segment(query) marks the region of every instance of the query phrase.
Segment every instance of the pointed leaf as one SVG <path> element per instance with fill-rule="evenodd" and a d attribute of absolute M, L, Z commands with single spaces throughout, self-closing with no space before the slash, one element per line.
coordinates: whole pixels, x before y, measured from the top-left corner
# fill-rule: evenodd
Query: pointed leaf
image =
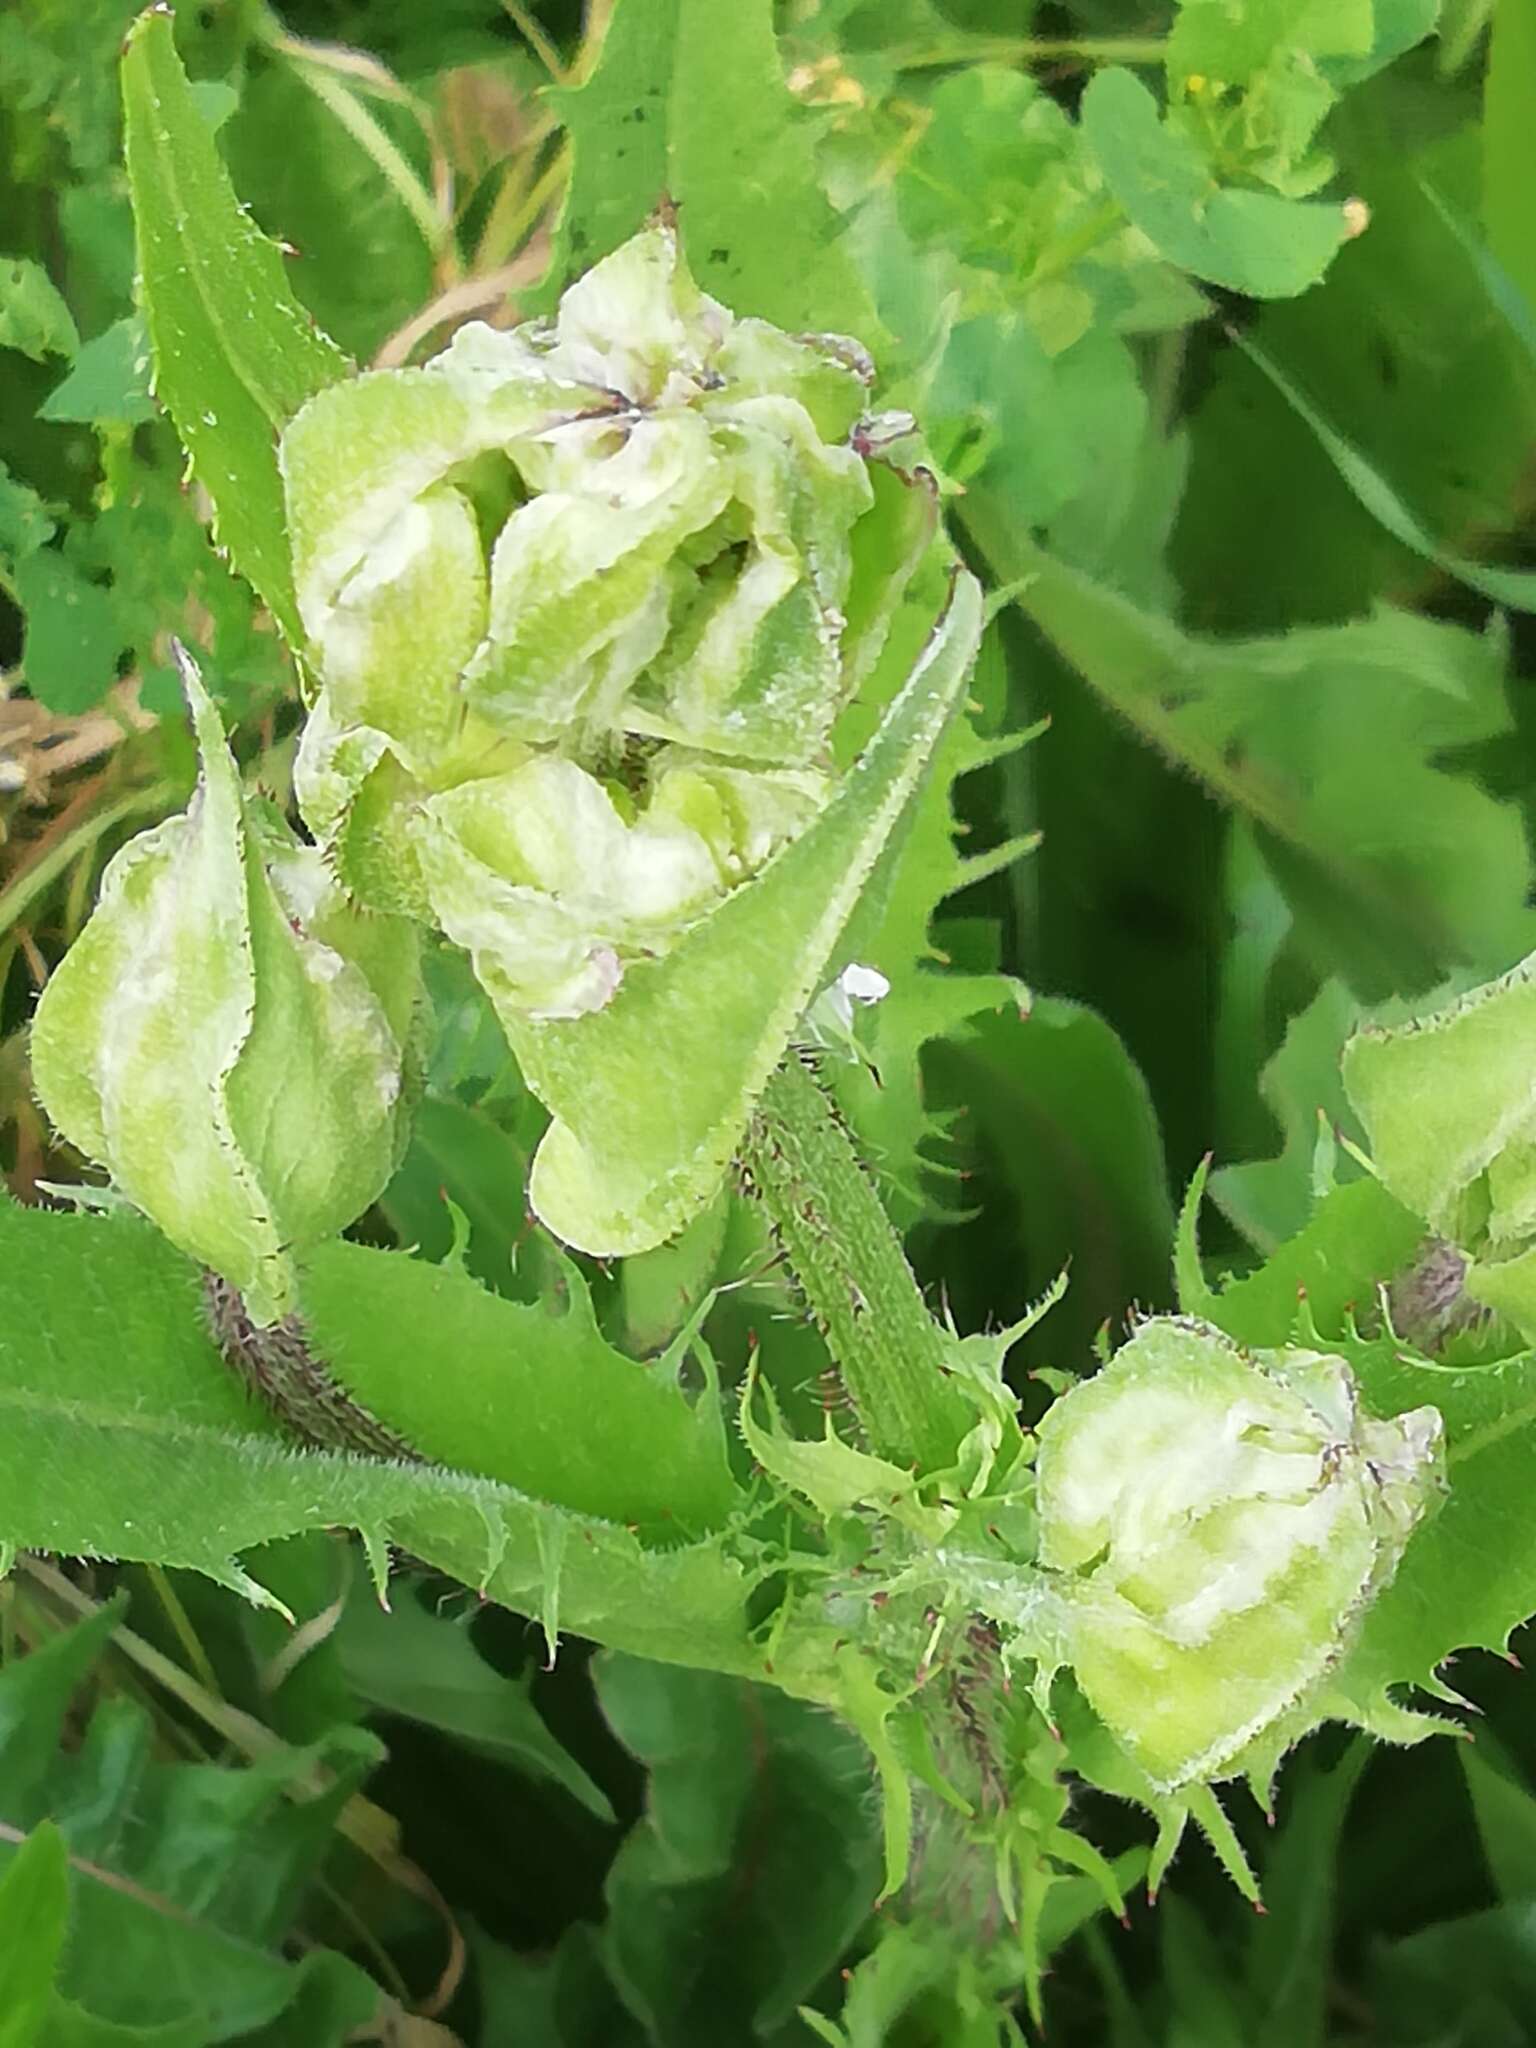
<path fill-rule="evenodd" d="M 35 2048 L 52 1996 L 56 1967 L 63 1948 L 68 1914 L 68 1860 L 63 1838 L 51 1821 L 44 1821 L 28 1836 L 0 1880 L 0 2048 Z"/>
<path fill-rule="evenodd" d="M 176 52 L 170 9 L 157 6 L 139 18 L 129 36 L 123 67 L 128 177 L 134 202 L 144 306 L 155 357 L 155 387 L 187 447 L 194 473 L 213 500 L 217 537 L 268 606 L 292 644 L 302 644 L 290 567 L 276 454 L 278 432 L 307 399 L 346 372 L 346 359 L 314 326 L 287 287 L 280 254 L 241 209 Z"/>
<path fill-rule="evenodd" d="M 835 969 L 840 938 L 869 878 L 922 786 L 929 760 L 960 700 L 981 627 L 981 595 L 974 578 L 960 571 L 945 615 L 870 745 L 814 824 L 762 872 L 699 924 L 664 959 L 635 966 L 607 1008 L 570 1021 L 525 1021 L 515 1032 L 514 1047 L 531 1085 L 557 1117 L 535 1160 L 530 1195 L 540 1218 L 568 1243 L 602 1256 L 647 1250 L 684 1227 L 714 1195 L 745 1126 L 752 1104 L 780 1059 L 806 1006 Z"/>
<path fill-rule="evenodd" d="M 434 1462 L 510 1483 L 534 1497 L 620 1522 L 698 1532 L 723 1525 L 740 1498 L 726 1463 L 720 1417 L 709 1403 L 691 1408 L 677 1381 L 675 1357 L 642 1366 L 612 1350 L 603 1339 L 579 1273 L 567 1272 L 564 1309 L 517 1304 L 487 1292 L 465 1274 L 397 1254 L 339 1242 L 321 1248 L 304 1264 L 301 1295 L 311 1343 L 338 1382 L 393 1431 Z M 438 1356 L 454 1360 L 452 1373 L 422 1373 L 422 1359 Z"/>
<path fill-rule="evenodd" d="M 191 1567 L 255 1599 L 272 1600 L 237 1560 L 247 1550 L 306 1529 L 346 1526 L 394 1543 L 523 1613 L 541 1611 L 554 1530 L 564 1540 L 560 1598 L 565 1625 L 640 1652 L 743 1670 L 752 1665 L 742 1604 L 748 1578 L 722 1541 L 652 1552 L 618 1522 L 569 1513 L 491 1480 L 419 1465 L 289 1448 L 216 1351 L 200 1318 L 196 1270 L 136 1219 L 62 1216 L 0 1207 L 0 1546 Z"/>

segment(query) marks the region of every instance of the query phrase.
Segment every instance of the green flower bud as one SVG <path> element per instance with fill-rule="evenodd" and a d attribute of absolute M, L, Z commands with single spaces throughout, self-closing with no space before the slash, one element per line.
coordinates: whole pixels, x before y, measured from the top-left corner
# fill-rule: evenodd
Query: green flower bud
<path fill-rule="evenodd" d="M 1365 1026 L 1345 1046 L 1342 1067 L 1345 1088 L 1366 1130 L 1375 1169 L 1388 1190 L 1458 1252 L 1425 1255 L 1440 1277 L 1456 1279 L 1449 1321 L 1425 1330 L 1412 1286 L 1394 1288 L 1391 1307 L 1404 1334 L 1423 1344 L 1492 1310 L 1536 1342 L 1536 1113 L 1530 1084 L 1536 1053 L 1536 962 L 1536 956 L 1428 1017 L 1395 1027 Z"/>
<path fill-rule="evenodd" d="M 1531 1075 L 1536 1063 L 1536 962 L 1528 960 L 1508 974 L 1427 1017 L 1398 1027 L 1363 1027 L 1345 1047 L 1342 1069 L 1346 1091 L 1367 1129 L 1376 1170 L 1391 1192 L 1440 1235 L 1476 1254 L 1502 1258 L 1536 1243 L 1536 1107 L 1531 1098 Z"/>
<path fill-rule="evenodd" d="M 427 897 L 443 932 L 470 952 L 478 977 L 501 1012 L 567 1018 L 604 1006 L 620 982 L 626 957 L 656 953 L 805 824 L 824 798 L 823 779 L 807 771 L 761 774 L 661 754 L 645 806 L 631 817 L 617 794 L 572 760 L 541 752 L 505 774 L 469 781 L 424 801 L 416 818 L 414 843 Z"/>
<path fill-rule="evenodd" d="M 737 320 L 693 284 L 670 224 L 648 227 L 570 287 L 554 319 L 503 333 L 472 323 L 426 369 L 375 373 L 320 392 L 289 425 L 281 448 L 300 608 L 321 693 L 297 780 L 304 816 L 363 901 L 464 924 L 479 812 L 505 811 L 509 793 L 438 803 L 470 781 L 525 773 L 506 750 L 546 749 L 589 775 L 632 783 L 656 740 L 723 763 L 713 791 L 728 820 L 696 831 L 715 851 L 725 887 L 749 874 L 782 838 L 783 789 L 740 779 L 751 772 L 812 774 L 856 673 L 843 633 L 854 572 L 853 530 L 876 500 L 856 430 L 873 370 L 856 344 L 834 337 L 792 337 L 759 320 Z M 652 773 L 650 823 L 622 822 L 640 838 L 613 840 L 616 819 L 584 790 L 569 815 L 543 797 L 574 782 L 525 776 L 515 794 L 529 806 L 516 838 L 487 864 L 512 927 L 476 953 L 509 960 L 536 921 L 543 955 L 499 988 L 539 991 L 558 1014 L 614 980 L 576 963 L 641 931 L 652 948 L 718 891 L 669 880 L 646 915 L 635 908 L 684 788 Z M 577 860 L 571 834 L 578 817 L 598 836 Z M 860 591 L 858 641 L 867 655 L 869 591 Z M 892 604 L 912 563 L 903 556 L 889 577 Z M 789 808 L 803 824 L 808 783 L 790 793 Z M 435 882 L 426 885 L 420 864 L 429 846 Z M 755 830 L 741 808 L 774 819 Z"/>
<path fill-rule="evenodd" d="M 291 1252 L 345 1228 L 383 1191 L 404 1138 L 407 1055 L 418 988 L 418 943 L 411 926 L 352 909 L 316 850 L 299 845 L 271 809 L 246 797 L 215 711 L 190 660 L 179 656 L 202 757 L 202 778 L 189 810 L 131 841 L 107 867 L 98 908 L 45 989 L 32 1030 L 32 1063 L 37 1090 L 54 1124 L 175 1242 L 241 1290 L 253 1320 L 270 1322 L 292 1307 Z"/>
<path fill-rule="evenodd" d="M 1341 1359 L 1295 1350 L 1248 1357 L 1217 1332 L 1186 1322 L 1148 1322 L 1100 1374 L 1059 1398 L 1041 1426 L 1038 1469 L 1041 1564 L 1056 1575 L 1062 1606 L 1061 1653 L 1097 1714 L 1161 1790 L 1232 1773 L 1245 1750 L 1318 1686 L 1349 1643 L 1368 1601 L 1387 1579 L 1434 1494 L 1440 1469 L 1441 1419 L 1432 1407 L 1381 1422 L 1360 1411 L 1350 1370 Z"/>

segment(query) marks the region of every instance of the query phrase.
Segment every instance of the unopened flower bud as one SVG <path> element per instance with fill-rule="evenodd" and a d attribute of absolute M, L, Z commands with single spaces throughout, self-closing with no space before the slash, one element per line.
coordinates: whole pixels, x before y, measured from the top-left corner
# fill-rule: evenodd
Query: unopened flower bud
<path fill-rule="evenodd" d="M 414 839 L 426 893 L 443 932 L 470 952 L 477 974 L 500 1011 L 567 1018 L 604 1005 L 618 985 L 626 958 L 657 952 L 804 824 L 822 799 L 821 779 L 805 771 L 771 776 L 663 757 L 645 807 L 627 817 L 618 794 L 571 760 L 543 752 L 503 775 L 473 780 L 426 800 L 420 808 Z"/>
<path fill-rule="evenodd" d="M 1434 1495 L 1440 1467 L 1441 1419 L 1432 1407 L 1380 1422 L 1361 1412 L 1351 1374 L 1342 1359 L 1299 1350 L 1246 1356 L 1219 1333 L 1188 1322 L 1148 1322 L 1103 1371 L 1058 1399 L 1041 1426 L 1039 1463 L 1040 1563 L 1057 1576 L 1064 1616 L 1062 1654 L 1098 1716 L 1160 1788 L 1227 1775 L 1252 1743 L 1317 1686 L 1348 1645 L 1366 1605 L 1393 1572 L 1404 1545 Z"/>
<path fill-rule="evenodd" d="M 1536 1245 L 1536 1107 L 1531 1098 L 1531 1076 L 1536 1067 L 1536 978 L 1531 960 L 1424 1019 L 1393 1027 L 1363 1027 L 1345 1047 L 1342 1066 L 1345 1088 L 1366 1129 L 1376 1170 L 1390 1191 L 1441 1236 L 1475 1254 L 1499 1259 Z"/>
<path fill-rule="evenodd" d="M 418 940 L 410 925 L 352 909 L 316 850 L 299 845 L 270 807 L 246 798 L 215 711 L 189 658 L 180 658 L 202 758 L 202 778 L 188 811 L 135 838 L 108 866 L 97 910 L 46 987 L 32 1028 L 32 1065 L 38 1092 L 55 1125 L 178 1245 L 240 1289 L 254 1321 L 272 1321 L 293 1305 L 290 1253 L 345 1228 L 383 1191 L 403 1142 L 407 1053 L 418 989 Z"/>

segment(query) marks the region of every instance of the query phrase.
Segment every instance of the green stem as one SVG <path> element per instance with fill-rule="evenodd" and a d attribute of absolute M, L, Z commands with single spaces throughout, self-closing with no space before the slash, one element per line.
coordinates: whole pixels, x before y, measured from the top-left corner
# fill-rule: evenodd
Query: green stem
<path fill-rule="evenodd" d="M 934 1470 L 950 1464 L 970 1419 L 966 1403 L 946 1377 L 946 1337 L 925 1303 L 877 1194 L 825 1092 L 807 1067 L 793 1058 L 769 1081 L 741 1157 L 746 1182 L 762 1202 L 789 1268 L 829 1348 L 874 1452 L 898 1463 Z"/>
<path fill-rule="evenodd" d="M 23 918 L 31 906 L 76 859 L 125 819 L 149 812 L 163 812 L 180 792 L 178 784 L 166 781 L 130 793 L 92 813 L 0 894 L 0 934 L 6 933 Z"/>
<path fill-rule="evenodd" d="M 152 1587 L 197 1680 L 211 1695 L 218 1696 L 221 1690 L 218 1680 L 203 1645 L 163 1567 L 149 1563 L 145 1568 Z"/>

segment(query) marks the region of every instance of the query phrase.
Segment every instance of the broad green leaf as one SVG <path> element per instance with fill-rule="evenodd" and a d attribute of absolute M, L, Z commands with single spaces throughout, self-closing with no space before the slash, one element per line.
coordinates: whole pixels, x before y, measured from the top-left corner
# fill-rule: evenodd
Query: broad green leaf
<path fill-rule="evenodd" d="M 1290 297 L 1317 283 L 1350 231 L 1343 206 L 1218 185 L 1196 144 L 1161 119 L 1153 96 L 1130 71 L 1114 68 L 1097 73 L 1082 97 L 1082 129 L 1114 198 L 1163 255 L 1199 277 L 1260 299 Z"/>
<path fill-rule="evenodd" d="M 1304 1009 L 1288 1020 L 1281 1044 L 1260 1073 L 1259 1088 L 1280 1129 L 1284 1145 L 1277 1156 L 1220 1167 L 1211 1180 L 1211 1192 L 1219 1207 L 1259 1250 L 1267 1253 L 1303 1229 L 1315 1203 L 1314 1171 L 1319 1149 L 1340 1133 L 1358 1140 L 1361 1132 L 1348 1104 L 1339 1072 L 1339 1059 L 1345 1042 L 1360 1013 L 1360 1005 L 1341 982 L 1330 979 Z M 1334 1165 L 1339 1178 L 1346 1179 L 1359 1170 L 1347 1152 L 1338 1149 Z"/>
<path fill-rule="evenodd" d="M 1435 1673 L 1453 1651 L 1472 1646 L 1504 1650 L 1512 1632 L 1536 1610 L 1536 1534 L 1528 1508 L 1529 1470 L 1536 1439 L 1536 1356 L 1527 1353 L 1493 1364 L 1461 1369 L 1412 1361 L 1395 1341 L 1336 1345 L 1354 1364 L 1365 1401 L 1376 1414 L 1394 1414 L 1425 1403 L 1436 1406 L 1446 1423 L 1448 1496 L 1441 1508 L 1412 1539 L 1394 1581 L 1379 1597 L 1366 1618 L 1359 1643 L 1331 1684 L 1329 1712 L 1389 1738 L 1414 1739 L 1442 1724 L 1403 1711 L 1390 1694 L 1414 1686 L 1453 1700 Z"/>
<path fill-rule="evenodd" d="M 551 1507 L 494 1481 L 436 1469 L 286 1448 L 210 1342 L 199 1312 L 196 1271 L 146 1226 L 124 1219 L 72 1218 L 8 1207 L 0 1211 L 0 1545 L 190 1567 L 259 1600 L 262 1589 L 236 1562 L 241 1553 L 303 1530 L 340 1526 L 362 1530 L 376 1557 L 392 1542 L 506 1604 L 640 1652 L 737 1669 L 751 1666 L 742 1605 L 748 1579 L 722 1542 L 650 1552 L 620 1524 Z"/>
<path fill-rule="evenodd" d="M 337 1381 L 424 1457 L 459 1471 L 501 1480 L 531 1497 L 613 1521 L 698 1534 L 727 1520 L 740 1499 L 727 1467 L 720 1416 L 708 1396 L 692 1409 L 678 1387 L 676 1355 L 644 1367 L 610 1349 L 599 1332 L 585 1284 L 574 1267 L 563 1274 L 563 1305 L 524 1306 L 489 1293 L 467 1275 L 394 1253 L 335 1242 L 311 1254 L 302 1271 L 301 1298 L 311 1341 Z M 423 1358 L 442 1359 L 445 1368 L 424 1374 Z"/>
<path fill-rule="evenodd" d="M 19 562 L 45 545 L 53 533 L 54 524 L 37 492 L 0 464 L 0 560 L 13 570 Z"/>
<path fill-rule="evenodd" d="M 790 330 L 845 332 L 878 351 L 880 325 L 842 237 L 843 227 L 817 179 L 808 121 L 783 84 L 769 0 L 737 0 L 723 9 L 712 0 L 617 0 L 595 72 L 581 88 L 552 95 L 570 131 L 575 163 L 545 289 L 557 290 L 633 234 L 665 197 L 679 207 L 697 282 L 739 315 L 758 316 Z"/>
<path fill-rule="evenodd" d="M 1365 1130 L 1376 1170 L 1393 1194 L 1441 1234 L 1467 1249 L 1501 1258 L 1526 1249 L 1536 1236 L 1536 1103 L 1533 1099 L 1532 1045 L 1536 1042 L 1536 961 L 1527 961 L 1499 980 L 1470 992 L 1449 1006 L 1401 1026 L 1364 1025 L 1344 1047 L 1342 1072 L 1346 1091 Z"/>
<path fill-rule="evenodd" d="M 79 347 L 79 336 L 67 305 L 41 264 L 27 257 L 0 258 L 0 349 L 13 349 L 39 363 L 51 356 L 73 357 Z"/>
<path fill-rule="evenodd" d="M 36 2048 L 52 1997 L 56 1969 L 63 1948 L 68 1914 L 68 1858 L 63 1838 L 54 1824 L 46 1820 L 33 1829 L 0 1878 L 0 2048 Z"/>
<path fill-rule="evenodd" d="M 1343 626 L 1294 629 L 1275 638 L 1221 641 L 1194 636 L 1051 557 L 1006 526 L 1003 506 L 984 500 L 969 515 L 999 574 L 1021 580 L 1016 600 L 1096 689 L 1152 743 L 1194 772 L 1214 794 L 1250 819 L 1309 948 L 1324 971 L 1341 971 L 1368 994 L 1423 986 L 1449 965 L 1519 957 L 1532 922 L 1524 898 L 1530 859 L 1517 813 L 1467 777 L 1437 765 L 1441 749 L 1493 736 L 1505 727 L 1502 641 L 1385 608 Z"/>
<path fill-rule="evenodd" d="M 30 693 L 49 708 L 65 714 L 77 713 L 99 701 L 111 684 L 127 635 L 112 593 L 83 575 L 70 559 L 56 549 L 41 547 L 27 554 L 15 569 L 15 591 L 26 621 L 22 666 Z"/>
<path fill-rule="evenodd" d="M 303 641 L 293 591 L 276 454 L 277 435 L 307 398 L 345 373 L 345 358 L 314 327 L 287 287 L 278 250 L 263 238 L 240 207 L 177 56 L 169 13 L 151 9 L 132 30 L 122 66 L 128 174 L 134 201 L 144 308 L 155 358 L 155 388 L 187 447 L 194 472 L 213 499 L 216 534 L 295 646 Z"/>
<path fill-rule="evenodd" d="M 66 377 L 51 391 L 38 412 L 39 419 L 107 425 L 137 425 L 156 416 L 150 393 L 148 343 L 142 322 L 134 316 L 120 320 L 80 348 Z"/>
<path fill-rule="evenodd" d="M 1536 1903 L 1522 1901 L 1455 1915 L 1378 1946 L 1364 1986 L 1374 2018 L 1389 2039 L 1405 2048 L 1435 2048 L 1454 2039 L 1491 2048 L 1522 2048 L 1530 2012 L 1536 2008 Z"/>
<path fill-rule="evenodd" d="M 602 2043 L 605 2048 L 648 2048 L 645 2034 L 621 2003 L 604 1966 L 598 1931 L 589 1920 L 577 1920 L 567 1927 L 552 1954 L 531 1954 L 471 1927 L 469 1931 L 484 2039 L 517 2041 L 520 2048 L 573 2048 L 573 2044 Z"/>
<path fill-rule="evenodd" d="M 841 935 L 887 845 L 905 823 L 961 694 L 982 626 L 980 587 L 961 570 L 933 636 L 869 745 L 818 819 L 752 882 L 731 895 L 660 961 L 638 963 L 607 1008 L 567 1022 L 526 1020 L 513 1034 L 514 1048 L 534 1090 L 557 1117 L 535 1159 L 530 1196 L 542 1220 L 567 1242 L 601 1255 L 645 1251 L 679 1230 L 713 1198 L 759 1092 L 780 1060 L 806 1006 L 837 969 Z"/>
<path fill-rule="evenodd" d="M 1168 1303 L 1174 1221 L 1159 1123 L 1145 1081 L 1111 1026 L 1089 1009 L 1055 997 L 1035 999 L 1024 1013 L 981 1016 L 928 1050 L 929 1099 L 936 1114 L 952 1122 L 956 1157 L 967 1174 L 960 1196 L 981 1210 L 958 1243 L 972 1243 L 981 1269 L 961 1264 L 945 1288 L 962 1328 L 1020 1316 L 1064 1268 L 1070 1272 L 1069 1291 L 1027 1354 L 1054 1362 L 1083 1355 L 1106 1319 L 1117 1328 L 1132 1308 L 1151 1309 Z"/>
<path fill-rule="evenodd" d="M 1226 83 L 1244 83 L 1289 52 L 1304 53 L 1318 60 L 1364 57 L 1372 48 L 1375 29 L 1373 0 L 1252 0 L 1239 12 L 1217 0 L 1182 0 L 1169 39 L 1167 62 L 1170 77 L 1195 72 Z"/>
<path fill-rule="evenodd" d="M 1496 1741 L 1485 1735 L 1479 1742 L 1461 1747 L 1459 1758 L 1473 1806 L 1483 1853 L 1499 1897 L 1506 1901 L 1536 1899 L 1536 1798 L 1521 1780 L 1521 1774 Z"/>
<path fill-rule="evenodd" d="M 613 1810 L 600 1788 L 550 1730 L 530 1696 L 530 1674 L 515 1680 L 504 1676 L 481 1656 L 471 1641 L 468 1613 L 432 1612 L 410 1586 L 385 1611 L 369 1587 L 356 1580 L 336 1635 L 340 1661 L 346 1681 L 366 1705 L 448 1733 L 474 1750 L 508 1764 L 527 1775 L 560 1785 L 601 1821 L 613 1822 Z"/>
<path fill-rule="evenodd" d="M 699 2042 L 771 2037 L 832 1966 L 867 1915 L 879 1883 L 879 1841 L 866 1760 L 855 1737 L 824 1714 L 771 1691 L 703 1673 L 672 1671 L 628 1657 L 605 1657 L 598 1666 L 599 1700 L 616 1734 L 650 1770 L 646 1813 L 623 1845 L 607 1879 L 603 1955 L 626 2003 L 661 2048 L 692 2048 Z"/>
<path fill-rule="evenodd" d="M 1188 1197 L 1180 1227 L 1179 1290 L 1182 1309 L 1210 1321 L 1245 1345 L 1267 1347 L 1312 1341 L 1332 1343 L 1349 1333 L 1354 1318 L 1374 1315 L 1380 1287 L 1408 1269 L 1425 1238 L 1422 1221 L 1398 1202 L 1370 1175 L 1333 1188 L 1322 1197 L 1304 1228 L 1272 1252 L 1259 1268 L 1214 1290 L 1200 1276 L 1196 1227 L 1203 1182 L 1198 1175 Z"/>

